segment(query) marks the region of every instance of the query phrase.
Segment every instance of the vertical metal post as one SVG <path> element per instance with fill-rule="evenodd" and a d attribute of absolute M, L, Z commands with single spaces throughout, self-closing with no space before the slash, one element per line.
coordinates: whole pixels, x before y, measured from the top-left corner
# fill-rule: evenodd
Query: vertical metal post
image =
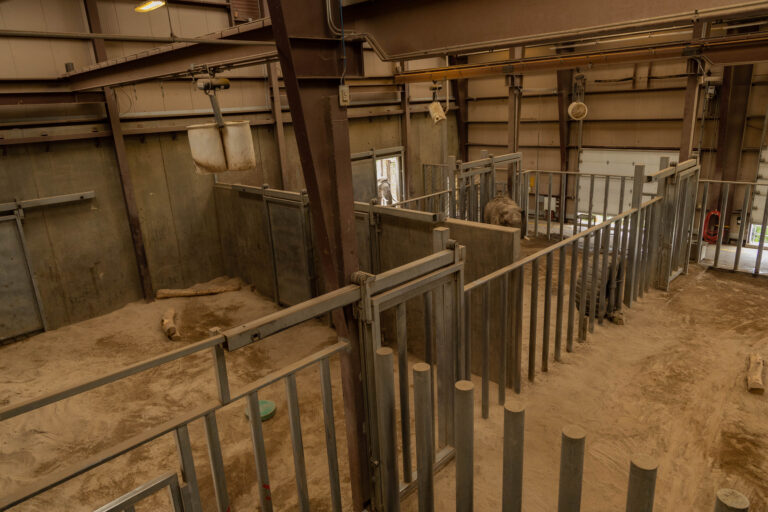
<path fill-rule="evenodd" d="M 400 510 L 399 491 L 399 482 L 397 462 L 394 375 L 393 351 L 387 347 L 383 347 L 376 350 L 375 363 L 375 370 L 376 390 L 380 446 L 379 461 L 384 510 L 396 512 Z"/>
<path fill-rule="evenodd" d="M 626 512 L 652 512 L 654 500 L 657 471 L 658 465 L 654 459 L 648 456 L 642 455 L 637 455 L 631 460 L 630 467 L 628 489 L 626 507 Z"/>
<path fill-rule="evenodd" d="M 612 253 L 609 279 L 610 279 L 607 307 L 608 311 L 613 312 L 616 305 L 616 294 L 618 275 L 618 269 L 619 261 L 618 252 L 621 240 L 620 225 L 621 227 L 621 220 L 612 223 L 609 227 L 609 236 L 611 236 L 612 248 Z M 613 229 L 612 236 L 610 230 L 611 226 Z"/>
<path fill-rule="evenodd" d="M 725 183 L 723 187 L 721 205 L 716 249 L 713 266 L 716 268 L 718 267 L 720 253 L 725 229 L 727 206 L 728 206 L 729 188 L 729 184 Z"/>
<path fill-rule="evenodd" d="M 542 352 L 542 362 L 541 364 L 542 372 L 547 372 L 548 368 L 550 349 L 550 332 L 551 310 L 552 281 L 553 265 L 553 252 L 549 252 L 546 257 L 546 268 L 545 281 L 543 329 Z"/>
<path fill-rule="evenodd" d="M 706 182 L 704 185 L 704 189 L 702 194 L 702 198 L 698 231 L 698 246 L 696 262 L 701 262 L 704 245 L 704 241 L 703 237 L 706 232 L 706 226 L 705 222 L 707 213 L 707 206 L 709 187 L 710 183 Z"/>
<path fill-rule="evenodd" d="M 248 413 L 257 472 L 257 476 L 260 505 L 260 510 L 267 512 L 271 512 L 273 507 L 272 502 L 267 463 L 258 393 L 255 391 L 247 396 Z"/>
<path fill-rule="evenodd" d="M 588 317 L 587 300 L 589 291 L 587 288 L 587 274 L 589 259 L 589 248 L 590 238 L 594 235 L 589 233 L 588 233 L 583 237 L 582 256 L 581 281 L 579 303 L 579 323 L 578 321 L 579 331 L 578 340 L 583 343 L 586 339 L 586 322 Z"/>
<path fill-rule="evenodd" d="M 522 349 L 523 329 L 524 271 L 524 265 L 515 270 L 516 293 L 515 304 L 516 309 L 515 320 L 515 325 L 514 348 L 515 354 L 514 377 L 514 387 L 517 394 L 521 394 L 522 380 Z"/>
<path fill-rule="evenodd" d="M 326 449 L 329 472 L 329 480 L 332 509 L 333 512 L 341 512 L 342 508 L 340 487 L 339 470 L 337 449 L 334 416 L 330 366 L 329 360 L 327 357 L 322 360 L 320 369 L 321 373 L 321 388 L 326 444 Z"/>
<path fill-rule="evenodd" d="M 716 497 L 715 512 L 748 512 L 750 505 L 749 499 L 741 493 L 735 490 L 726 488 L 722 488 L 717 491 Z"/>
<path fill-rule="evenodd" d="M 431 366 L 425 363 L 416 363 L 413 368 L 414 393 L 417 464 L 417 475 L 419 512 L 434 512 L 434 482 L 433 469 L 435 456 L 434 451 L 434 422 Z"/>
<path fill-rule="evenodd" d="M 573 222 L 573 229 L 572 234 L 577 234 L 580 230 L 578 211 L 579 207 L 580 185 L 581 180 L 581 176 L 577 174 L 574 181 L 575 189 L 574 209 Z"/>
<path fill-rule="evenodd" d="M 733 267 L 733 271 L 737 271 L 740 259 L 743 241 L 744 241 L 745 229 L 750 224 L 751 202 L 751 197 L 753 190 L 752 184 L 745 187 L 741 213 L 741 219 L 734 263 Z"/>
<path fill-rule="evenodd" d="M 603 176 L 604 184 L 604 193 L 603 214 L 603 221 L 608 220 L 608 204 L 610 185 L 610 176 L 606 175 L 607 176 Z"/>
<path fill-rule="evenodd" d="M 504 412 L 503 472 L 502 495 L 502 512 L 522 512 L 522 505 L 523 462 L 524 452 L 524 408 L 516 402 L 505 405 Z"/>
<path fill-rule="evenodd" d="M 398 357 L 398 372 L 400 407 L 402 452 L 403 478 L 405 482 L 411 482 L 412 478 L 410 416 L 410 389 L 408 373 L 407 336 L 406 309 L 406 303 L 404 302 L 397 305 L 396 310 L 396 326 Z"/>
<path fill-rule="evenodd" d="M 631 232 L 629 240 L 629 256 L 627 276 L 628 276 L 628 286 L 625 286 L 625 295 L 624 299 L 627 306 L 631 306 L 632 301 L 634 297 L 637 274 L 637 265 L 638 239 L 640 231 L 638 211 L 630 216 L 631 220 L 630 226 Z M 645 179 L 644 170 L 644 165 L 635 165 L 632 198 L 632 208 L 639 209 L 642 199 L 643 184 Z"/>
<path fill-rule="evenodd" d="M 580 512 L 581 498 L 583 474 L 583 465 L 586 433 L 579 427 L 572 424 L 563 428 L 562 436 L 558 504 L 558 512 Z"/>
<path fill-rule="evenodd" d="M 602 259 L 599 283 L 598 285 L 599 295 L 599 300 L 596 311 L 598 319 L 598 322 L 601 326 L 607 309 L 606 285 L 609 278 L 608 275 L 608 265 L 611 233 L 610 224 L 601 230 L 601 249 Z"/>
<path fill-rule="evenodd" d="M 489 398 L 490 376 L 490 324 L 491 320 L 490 309 L 490 281 L 483 286 L 482 305 L 484 319 L 483 324 L 482 355 L 482 383 L 481 398 L 482 418 L 488 418 L 489 412 Z"/>
<path fill-rule="evenodd" d="M 178 451 L 181 464 L 181 471 L 182 477 L 186 485 L 182 487 L 182 499 L 185 505 L 185 510 L 189 510 L 192 512 L 202 512 L 202 508 L 190 439 L 187 424 L 183 424 L 176 428 L 175 432 Z"/>
<path fill-rule="evenodd" d="M 471 512 L 473 508 L 473 485 L 474 463 L 473 451 L 474 429 L 474 401 L 473 396 L 474 386 L 471 381 L 462 380 L 455 384 L 455 462 L 456 481 L 455 485 L 456 491 L 456 512 Z"/>
<path fill-rule="evenodd" d="M 588 211 L 587 228 L 591 228 L 593 224 L 592 218 L 593 214 L 594 193 L 595 175 L 590 173 L 589 186 L 589 196 Z"/>
<path fill-rule="evenodd" d="M 539 219 L 540 215 L 539 206 L 540 197 L 539 192 L 539 188 L 540 182 L 539 177 L 539 173 L 538 171 L 534 173 L 535 181 L 534 199 L 535 201 L 535 213 L 534 236 L 538 238 L 539 232 Z"/>
<path fill-rule="evenodd" d="M 640 267 L 638 283 L 638 297 L 642 298 L 646 289 L 647 281 L 649 254 L 649 247 L 651 232 L 651 220 L 653 208 L 651 205 L 642 209 L 643 227 L 643 234 L 640 252 Z"/>
<path fill-rule="evenodd" d="M 761 270 L 761 262 L 765 243 L 766 233 L 768 226 L 768 187 L 766 187 L 765 198 L 763 209 L 763 214 L 759 239 L 756 262 L 754 271 L 754 275 L 759 275 Z"/>
<path fill-rule="evenodd" d="M 595 321 L 597 316 L 598 306 L 597 307 L 598 297 L 598 285 L 600 280 L 599 273 L 599 268 L 603 230 L 597 230 L 594 234 L 594 239 L 592 247 L 592 261 L 591 278 L 589 294 L 590 299 L 589 308 L 589 333 L 594 332 Z"/>
<path fill-rule="evenodd" d="M 286 394 L 289 416 L 290 431 L 292 444 L 295 474 L 298 500 L 299 510 L 302 512 L 310 512 L 310 507 L 304 453 L 301 429 L 299 405 L 298 400 L 296 382 L 294 374 L 290 374 L 285 378 L 286 386 Z"/>
<path fill-rule="evenodd" d="M 620 191 L 619 204 L 618 213 L 623 213 L 625 206 L 624 198 L 625 200 L 626 181 L 626 177 L 622 176 L 620 180 Z"/>
<path fill-rule="evenodd" d="M 529 344 L 528 367 L 528 377 L 529 381 L 534 382 L 536 370 L 536 350 L 538 311 L 538 259 L 534 259 L 531 266 L 531 297 L 530 308 L 529 331 Z"/>
<path fill-rule="evenodd" d="M 566 261 L 566 245 L 559 248 L 558 259 L 558 269 L 557 292 L 556 315 L 555 340 L 554 357 L 555 361 L 560 362 L 561 358 L 563 309 L 564 297 L 564 285 Z"/>
<path fill-rule="evenodd" d="M 499 353 L 498 393 L 498 401 L 499 405 L 504 405 L 506 393 L 507 371 L 507 353 L 509 320 L 509 304 L 508 306 L 509 293 L 510 273 L 505 273 L 501 280 L 500 286 L 501 290 L 500 309 L 500 331 L 499 336 L 500 340 Z"/>
<path fill-rule="evenodd" d="M 576 292 L 576 287 L 578 275 L 578 240 L 576 240 L 570 244 L 571 246 L 570 279 L 569 288 L 567 332 L 566 345 L 566 352 L 573 352 L 574 327 L 576 308 L 575 296 Z"/>
<path fill-rule="evenodd" d="M 547 239 L 550 240 L 551 234 L 551 215 L 552 193 L 552 175 L 551 171 L 548 175 L 548 184 L 547 207 L 546 211 L 547 219 Z"/>
<path fill-rule="evenodd" d="M 220 439 L 217 424 L 215 411 L 211 411 L 204 416 L 204 420 L 211 471 L 213 480 L 218 512 L 228 512 L 230 503 L 227 490 L 223 459 L 221 450 Z"/>
<path fill-rule="evenodd" d="M 564 226 L 567 207 L 567 193 L 566 188 L 567 178 L 567 174 L 564 172 L 559 175 L 560 177 L 560 209 L 559 216 L 560 238 L 565 239 L 566 237 L 564 233 Z"/>
<path fill-rule="evenodd" d="M 616 309 L 621 309 L 624 302 L 625 289 L 628 287 L 626 282 L 627 278 L 628 260 L 629 230 L 629 222 L 630 216 L 625 216 L 622 221 L 622 227 L 620 253 L 619 278 L 618 277 L 619 287 L 617 297 Z"/>
<path fill-rule="evenodd" d="M 471 379 L 471 347 L 472 343 L 471 300 L 471 291 L 469 291 L 465 294 L 464 301 L 464 336 L 463 367 L 464 369 L 462 378 Z"/>
<path fill-rule="evenodd" d="M 229 403 L 230 399 L 231 399 L 224 350 L 221 344 L 217 344 L 213 348 L 216 381 L 219 400 L 222 405 Z"/>

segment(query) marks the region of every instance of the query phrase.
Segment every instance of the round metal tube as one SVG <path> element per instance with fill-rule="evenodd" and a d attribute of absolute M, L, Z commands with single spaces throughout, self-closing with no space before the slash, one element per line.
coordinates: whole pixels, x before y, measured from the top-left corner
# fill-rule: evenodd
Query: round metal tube
<path fill-rule="evenodd" d="M 586 432 L 578 426 L 570 425 L 563 428 L 562 434 L 561 457 L 558 502 L 558 512 L 579 512 L 580 508 L 583 476 L 583 466 Z"/>
<path fill-rule="evenodd" d="M 630 464 L 630 468 L 628 490 L 626 508 L 626 512 L 652 512 L 654 499 L 656 478 L 658 465 L 654 459 L 646 455 L 637 455 L 632 460 Z"/>
<path fill-rule="evenodd" d="M 471 512 L 473 508 L 473 449 L 474 427 L 474 401 L 473 396 L 474 386 L 471 381 L 462 380 L 455 384 L 455 400 L 454 419 L 456 474 L 456 512 Z"/>
<path fill-rule="evenodd" d="M 524 419 L 525 411 L 521 404 L 515 401 L 506 405 L 504 409 L 504 430 L 503 463 L 502 506 L 502 512 L 521 512 L 522 506 L 523 459 L 524 451 Z"/>
<path fill-rule="evenodd" d="M 135 35 L 91 33 L 61 32 L 33 31 L 10 30 L 0 30 L 0 37 L 19 38 L 56 39 L 81 40 L 99 40 L 166 43 L 197 43 L 223 45 L 254 46 L 275 46 L 275 41 L 232 39 L 210 39 L 204 38 L 170 37 Z"/>
<path fill-rule="evenodd" d="M 431 367 L 425 363 L 416 363 L 413 368 L 415 425 L 416 435 L 417 473 L 419 512 L 434 512 L 434 481 L 433 470 L 435 454 L 434 449 L 433 425 L 434 421 L 433 410 Z"/>
<path fill-rule="evenodd" d="M 725 488 L 718 490 L 716 497 L 715 512 L 748 512 L 750 504 L 748 498 L 739 492 L 732 489 Z"/>

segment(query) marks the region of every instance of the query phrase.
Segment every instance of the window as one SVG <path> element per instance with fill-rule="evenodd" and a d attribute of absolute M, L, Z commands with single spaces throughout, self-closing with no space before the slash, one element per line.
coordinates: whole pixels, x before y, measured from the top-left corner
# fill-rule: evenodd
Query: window
<path fill-rule="evenodd" d="M 760 241 L 761 229 L 761 225 L 757 224 L 752 224 L 749 233 L 747 243 L 749 245 L 759 245 Z M 768 245 L 768 232 L 766 234 L 763 245 Z"/>
<path fill-rule="evenodd" d="M 381 205 L 390 205 L 398 202 L 404 199 L 404 195 L 402 189 L 402 182 L 401 161 L 400 156 L 396 155 L 376 159 L 376 165 L 377 196 Z"/>

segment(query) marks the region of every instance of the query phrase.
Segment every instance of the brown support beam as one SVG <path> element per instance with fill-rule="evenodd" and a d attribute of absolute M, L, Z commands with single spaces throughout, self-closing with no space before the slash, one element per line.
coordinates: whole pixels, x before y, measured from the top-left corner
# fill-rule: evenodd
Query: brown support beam
<path fill-rule="evenodd" d="M 564 172 L 568 170 L 568 148 L 570 133 L 570 126 L 568 112 L 568 107 L 571 102 L 571 93 L 573 85 L 573 70 L 558 70 L 557 75 L 558 107 L 559 146 L 560 150 L 560 170 Z"/>
<path fill-rule="evenodd" d="M 507 75 L 508 97 L 507 143 L 508 152 L 513 153 L 519 151 L 519 137 L 523 79 L 523 75 Z M 509 59 L 520 59 L 524 57 L 524 47 L 519 46 L 508 49 L 508 55 Z M 512 196 L 514 183 L 512 171 L 512 166 L 510 165 L 507 171 L 507 191 Z"/>
<path fill-rule="evenodd" d="M 738 66 L 726 66 L 723 71 L 723 82 L 720 93 L 719 109 L 720 115 L 717 138 L 717 151 L 715 159 L 715 180 L 738 181 L 744 134 L 746 123 L 753 69 L 753 65 L 740 65 Z M 730 213 L 733 209 L 733 186 L 728 199 L 728 207 L 726 212 L 720 212 L 725 215 L 726 225 L 730 225 Z M 709 205 L 720 205 L 722 189 L 713 194 L 710 190 L 711 201 Z"/>
<path fill-rule="evenodd" d="M 268 0 L 273 32 L 279 55 L 304 177 L 310 201 L 310 207 L 319 253 L 325 292 L 349 283 L 358 266 L 347 111 L 339 106 L 338 88 L 341 76 L 362 76 L 362 44 L 348 41 L 343 52 L 341 41 L 331 34 L 326 18 L 325 3 L 313 0 Z M 366 434 L 366 418 L 361 381 L 361 348 L 358 336 L 358 324 L 351 307 L 333 312 L 332 318 L 338 335 L 349 340 L 351 351 L 341 354 L 341 368 L 350 474 L 354 511 L 361 511 L 367 506 L 371 495 L 371 470 Z"/>
<path fill-rule="evenodd" d="M 58 104 L 75 104 L 98 103 L 105 103 L 105 98 L 103 92 L 99 91 L 91 92 L 26 92 L 0 93 L 0 105 L 27 105 Z"/>
<path fill-rule="evenodd" d="M 135 255 L 144 298 L 149 301 L 155 299 L 139 216 L 138 208 L 134 194 L 131 175 L 120 121 L 118 104 L 113 89 L 109 87 L 104 87 L 104 96 L 114 144 L 116 158 L 128 220 Z M 90 31 L 101 32 L 96 0 L 85 0 L 86 10 Z M 97 61 L 103 61 L 107 58 L 104 40 L 97 39 L 92 42 Z"/>
<path fill-rule="evenodd" d="M 451 88 L 456 94 L 456 102 L 457 106 L 456 115 L 457 130 L 459 147 L 459 153 L 458 158 L 464 161 L 468 161 L 468 128 L 467 124 L 468 118 L 468 110 L 467 106 L 468 100 L 468 79 L 455 79 L 451 81 Z M 468 60 L 467 56 L 449 56 L 449 65 L 458 65 L 467 64 Z"/>
<path fill-rule="evenodd" d="M 289 190 L 296 188 L 296 184 L 293 184 L 289 173 L 287 161 L 287 151 L 286 147 L 284 125 L 282 111 L 282 106 L 278 76 L 277 63 L 271 61 L 268 65 L 268 76 L 272 99 L 271 106 L 274 119 L 274 127 L 280 167 L 282 183 L 278 185 L 284 189 Z"/>
<path fill-rule="evenodd" d="M 690 158 L 693 148 L 695 126 L 697 121 L 700 88 L 699 85 L 699 80 L 701 72 L 701 63 L 696 59 L 688 59 L 687 64 L 687 79 L 684 106 L 679 159 L 680 163 Z M 699 21 L 694 24 L 693 33 L 693 39 L 705 37 L 704 31 L 708 25 Z"/>
<path fill-rule="evenodd" d="M 414 188 L 416 177 L 420 175 L 421 171 L 414 145 L 412 139 L 411 121 L 410 112 L 410 84 L 403 84 L 399 86 L 400 90 L 400 107 L 402 111 L 400 128 L 401 144 L 404 149 L 404 169 L 405 193 L 409 195 L 417 195 Z M 402 61 L 400 65 L 403 71 L 407 70 L 407 61 Z"/>

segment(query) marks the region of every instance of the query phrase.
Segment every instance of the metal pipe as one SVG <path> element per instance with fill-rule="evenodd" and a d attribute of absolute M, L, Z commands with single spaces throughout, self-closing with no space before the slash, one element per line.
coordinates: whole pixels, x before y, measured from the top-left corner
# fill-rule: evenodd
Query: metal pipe
<path fill-rule="evenodd" d="M 524 446 L 524 421 L 525 411 L 521 404 L 516 402 L 505 405 L 504 412 L 504 427 L 502 493 L 502 512 L 522 512 L 522 493 Z"/>
<path fill-rule="evenodd" d="M 608 220 L 608 202 L 610 186 L 610 176 L 604 176 L 604 193 L 603 216 L 603 220 Z M 621 212 L 621 210 L 618 211 Z"/>
<path fill-rule="evenodd" d="M 500 336 L 498 386 L 498 401 L 499 405 L 504 405 L 506 394 L 507 368 L 507 355 L 508 333 L 509 319 L 508 315 L 509 311 L 508 303 L 509 293 L 510 274 L 508 273 L 501 279 L 500 288 L 501 286 L 500 315 Z"/>
<path fill-rule="evenodd" d="M 737 271 L 740 258 L 745 231 L 745 227 L 749 225 L 751 216 L 750 214 L 751 196 L 753 189 L 752 185 L 747 185 L 744 195 L 743 204 L 742 202 L 741 218 L 734 262 L 733 271 Z"/>
<path fill-rule="evenodd" d="M 550 348 L 550 330 L 551 308 L 552 281 L 553 265 L 553 252 L 549 252 L 546 257 L 546 268 L 545 281 L 543 327 L 542 354 L 542 359 L 541 366 L 542 372 L 547 372 L 548 368 Z"/>
<path fill-rule="evenodd" d="M 588 212 L 587 227 L 590 228 L 592 227 L 593 205 L 594 197 L 594 193 L 595 175 L 590 173 L 589 186 L 589 193 Z"/>
<path fill-rule="evenodd" d="M 596 312 L 598 319 L 598 324 L 603 325 L 603 319 L 607 310 L 607 297 L 605 296 L 608 269 L 609 252 L 611 240 L 610 241 L 611 233 L 610 226 L 607 226 L 601 230 L 602 234 L 601 235 L 602 245 L 601 250 L 602 258 L 600 276 L 598 287 L 599 293 L 599 302 L 596 306 Z"/>
<path fill-rule="evenodd" d="M 176 43 L 190 43 L 243 46 L 275 46 L 275 41 L 263 41 L 239 39 L 216 39 L 198 38 L 178 37 L 174 36 L 170 37 L 114 34 L 67 32 L 55 32 L 1 29 L 0 37 L 17 38 L 56 39 L 81 40 L 99 40 L 133 42 L 146 42 L 171 44 Z"/>
<path fill-rule="evenodd" d="M 579 427 L 572 424 L 563 428 L 562 437 L 558 502 L 558 512 L 580 512 L 581 498 L 583 474 L 583 465 L 586 433 Z"/>
<path fill-rule="evenodd" d="M 534 190 L 535 198 L 535 213 L 534 236 L 538 238 L 539 230 L 539 218 L 540 214 L 539 209 L 539 186 L 540 182 L 539 177 L 540 176 L 538 172 L 535 172 L 534 176 L 535 178 L 535 192 Z"/>
<path fill-rule="evenodd" d="M 491 282 L 489 282 L 483 287 L 482 306 L 484 318 L 483 325 L 482 354 L 482 382 L 481 399 L 482 417 L 487 420 L 489 413 L 489 398 L 490 376 L 490 324 L 491 320 L 490 309 L 490 290 Z"/>
<path fill-rule="evenodd" d="M 763 214 L 759 239 L 758 244 L 758 249 L 755 267 L 754 271 L 754 275 L 760 275 L 762 257 L 763 253 L 766 235 L 766 230 L 768 227 L 768 188 L 767 186 L 765 195 L 766 199 L 763 206 Z"/>
<path fill-rule="evenodd" d="M 590 333 L 594 332 L 595 323 L 598 308 L 597 305 L 598 297 L 599 269 L 601 248 L 603 232 L 604 228 L 595 232 L 594 240 L 592 246 L 592 264 L 589 297 L 589 308 L 588 312 L 589 318 L 589 323 L 588 327 Z M 588 291 L 584 290 L 585 294 Z"/>
<path fill-rule="evenodd" d="M 434 512 L 434 479 L 433 470 L 435 457 L 434 448 L 434 423 L 432 379 L 432 371 L 430 365 L 423 363 L 416 363 L 413 368 L 416 442 L 418 495 L 419 512 Z"/>
<path fill-rule="evenodd" d="M 567 329 L 566 350 L 568 353 L 573 351 L 574 328 L 576 308 L 575 298 L 577 278 L 578 276 L 578 240 L 575 240 L 571 245 L 570 281 L 569 288 L 569 295 L 568 304 L 569 302 Z"/>
<path fill-rule="evenodd" d="M 310 512 L 310 506 L 302 437 L 299 406 L 298 399 L 295 374 L 290 374 L 285 378 L 286 388 L 286 397 L 288 406 L 290 430 L 292 445 L 297 493 L 299 510 L 302 512 Z"/>
<path fill-rule="evenodd" d="M 384 510 L 396 512 L 400 511 L 399 484 L 397 457 L 395 407 L 394 372 L 394 358 L 392 349 L 383 346 L 376 351 L 375 360 L 376 402 L 379 431 L 379 463 Z"/>
<path fill-rule="evenodd" d="M 464 303 L 464 353 L 464 361 L 463 368 L 465 369 L 463 378 L 467 379 L 471 379 L 471 354 L 472 334 L 471 325 L 472 327 L 471 316 L 471 291 L 466 293 L 465 292 Z"/>
<path fill-rule="evenodd" d="M 547 239 L 550 240 L 551 232 L 551 214 L 552 192 L 552 173 L 548 173 L 548 187 L 547 206 L 546 210 L 547 220 Z"/>
<path fill-rule="evenodd" d="M 713 265 L 716 269 L 718 267 L 720 252 L 725 229 L 726 215 L 728 203 L 729 187 L 730 184 L 726 183 L 721 190 L 721 203 L 719 224 L 716 249 Z"/>
<path fill-rule="evenodd" d="M 586 322 L 588 314 L 586 297 L 588 292 L 587 287 L 587 272 L 589 259 L 589 243 L 591 238 L 593 238 L 593 234 L 589 233 L 583 238 L 582 255 L 581 281 L 579 303 L 579 333 L 578 338 L 579 342 L 584 342 L 586 339 Z"/>
<path fill-rule="evenodd" d="M 204 416 L 204 420 L 208 451 L 212 477 L 218 512 L 228 512 L 230 506 L 226 482 L 220 440 L 215 411 L 212 411 Z"/>
<path fill-rule="evenodd" d="M 555 340 L 554 357 L 555 361 L 560 362 L 561 358 L 562 328 L 562 321 L 564 297 L 564 285 L 566 261 L 566 247 L 562 246 L 559 250 L 558 261 L 557 301 L 556 306 L 556 317 Z"/>
<path fill-rule="evenodd" d="M 473 487 L 474 465 L 473 449 L 474 431 L 474 401 L 473 397 L 474 387 L 472 381 L 462 380 L 455 383 L 455 413 L 454 417 L 455 433 L 455 464 L 456 512 L 473 512 Z M 395 509 L 384 508 L 388 511 Z"/>
<path fill-rule="evenodd" d="M 579 219 L 578 214 L 579 204 L 580 188 L 581 176 L 577 175 L 574 182 L 575 186 L 574 214 L 573 219 L 574 230 L 573 228 L 572 234 L 576 235 L 579 231 Z"/>
<path fill-rule="evenodd" d="M 514 353 L 515 362 L 514 369 L 514 387 L 517 394 L 521 394 L 522 380 L 522 362 L 523 314 L 524 306 L 523 302 L 524 298 L 524 266 L 514 270 L 516 290 L 515 302 L 516 312 L 515 316 Z"/>
<path fill-rule="evenodd" d="M 193 456 L 189 433 L 187 424 L 182 424 L 176 428 L 175 433 L 176 440 L 181 467 L 182 478 L 186 484 L 182 489 L 182 499 L 185 505 L 184 509 L 194 512 L 202 512 L 202 507 Z"/>
<path fill-rule="evenodd" d="M 626 512 L 652 512 L 653 508 L 658 463 L 652 458 L 644 455 L 637 455 L 631 459 L 630 467 L 628 489 L 626 504 Z"/>
<path fill-rule="evenodd" d="M 749 499 L 741 493 L 735 490 L 726 488 L 722 488 L 717 491 L 716 497 L 715 512 L 748 512 L 750 505 Z"/>
<path fill-rule="evenodd" d="M 531 266 L 531 294 L 530 309 L 529 334 L 528 377 L 529 381 L 534 382 L 536 369 L 536 350 L 538 311 L 538 259 L 534 259 Z"/>
<path fill-rule="evenodd" d="M 329 480 L 332 509 L 333 512 L 341 512 L 342 508 L 340 485 L 338 460 L 334 416 L 330 365 L 329 360 L 326 356 L 322 361 L 320 369 L 321 373 L 321 391 L 324 421 L 326 442 L 326 449 L 329 474 Z"/>
<path fill-rule="evenodd" d="M 560 175 L 560 206 L 559 219 L 560 235 L 561 239 L 565 239 L 564 228 L 565 218 L 567 207 L 567 190 L 566 192 L 567 176 L 565 175 Z"/>
<path fill-rule="evenodd" d="M 251 436 L 254 449 L 259 497 L 260 509 L 266 512 L 272 512 L 273 508 L 266 455 L 258 393 L 259 392 L 255 391 L 247 395 L 247 407 L 251 432 Z"/>
<path fill-rule="evenodd" d="M 403 480 L 407 483 L 412 481 L 411 445 L 410 420 L 410 389 L 408 373 L 407 338 L 406 307 L 406 302 L 401 302 L 396 308 L 396 328 L 398 355 L 398 370 L 401 428 Z"/>

